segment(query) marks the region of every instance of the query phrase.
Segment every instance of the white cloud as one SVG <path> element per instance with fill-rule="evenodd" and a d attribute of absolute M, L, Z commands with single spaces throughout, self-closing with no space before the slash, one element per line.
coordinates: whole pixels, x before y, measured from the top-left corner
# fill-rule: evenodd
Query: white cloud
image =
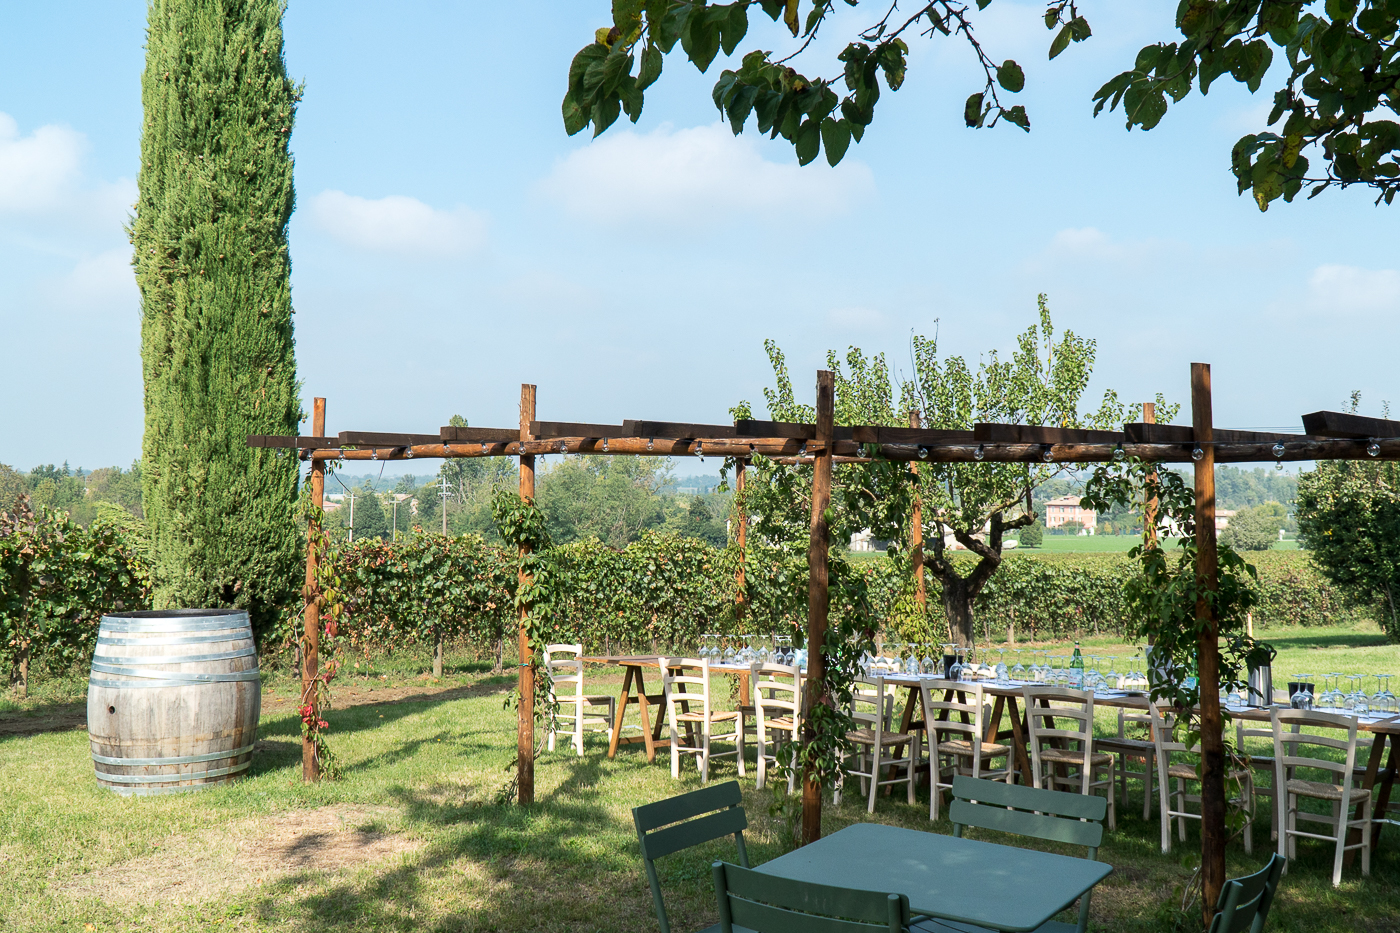
<path fill-rule="evenodd" d="M 846 329 L 859 330 L 872 330 L 882 328 L 886 322 L 886 317 L 882 312 L 868 307 L 855 306 L 830 309 L 827 316 L 828 323 L 834 326 Z"/>
<path fill-rule="evenodd" d="M 484 245 L 486 237 L 486 216 L 462 205 L 450 210 L 438 210 L 412 197 L 393 195 L 377 199 L 369 199 L 328 189 L 312 199 L 310 207 L 311 218 L 316 226 L 337 240 L 362 250 L 434 258 L 461 255 L 475 251 Z"/>
<path fill-rule="evenodd" d="M 1400 272 L 1392 269 L 1372 270 L 1337 264 L 1326 264 L 1316 268 L 1308 280 L 1310 302 L 1319 311 L 1347 314 L 1362 314 L 1385 311 L 1392 312 L 1400 311 Z"/>
<path fill-rule="evenodd" d="M 772 149 L 789 161 L 781 164 L 764 159 L 757 133 L 734 136 L 726 124 L 676 130 L 666 126 L 644 135 L 628 130 L 608 134 L 560 160 L 537 188 L 542 195 L 575 216 L 610 224 L 662 220 L 685 225 L 710 224 L 740 216 L 815 221 L 846 213 L 875 192 L 871 171 L 850 154 L 834 169 L 821 160 L 804 168 L 797 165 L 787 142 L 771 143 Z"/>
<path fill-rule="evenodd" d="M 42 126 L 26 136 L 20 136 L 17 122 L 8 114 L 0 113 L 0 212 L 29 213 L 50 209 L 63 202 L 78 180 L 80 159 L 86 143 L 83 135 L 69 128 L 56 125 Z"/>
<path fill-rule="evenodd" d="M 71 271 L 55 282 L 47 289 L 54 303 L 61 307 L 82 311 L 98 311 L 124 306 L 135 308 L 138 297 L 133 270 L 130 265 L 131 247 L 124 247 L 81 258 Z"/>

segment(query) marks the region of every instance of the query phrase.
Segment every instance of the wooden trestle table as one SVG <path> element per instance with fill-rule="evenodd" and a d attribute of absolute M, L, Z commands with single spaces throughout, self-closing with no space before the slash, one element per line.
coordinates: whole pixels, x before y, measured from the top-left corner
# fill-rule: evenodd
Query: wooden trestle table
<path fill-rule="evenodd" d="M 661 736 L 666 720 L 666 692 L 648 694 L 644 682 L 644 670 L 651 669 L 661 676 L 661 656 L 657 655 L 584 656 L 580 659 L 585 663 L 623 667 L 624 675 L 609 743 L 608 758 L 615 758 L 619 744 L 645 743 L 648 763 L 654 763 L 657 747 L 669 747 L 670 740 Z M 711 671 L 736 675 L 740 678 L 740 706 L 748 703 L 749 671 L 747 666 L 719 664 L 710 664 Z M 621 736 L 627 708 L 631 704 L 638 706 L 642 732 L 635 736 Z M 651 718 L 653 708 L 656 714 L 654 725 Z M 689 733 L 691 726 L 688 722 L 686 728 Z"/>

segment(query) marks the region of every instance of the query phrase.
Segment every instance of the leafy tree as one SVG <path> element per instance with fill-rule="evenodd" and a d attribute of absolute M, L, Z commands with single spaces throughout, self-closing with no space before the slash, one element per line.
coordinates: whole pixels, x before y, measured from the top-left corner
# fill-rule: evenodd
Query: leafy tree
<path fill-rule="evenodd" d="M 1023 547 L 1040 547 L 1043 543 L 1044 527 L 1038 520 L 1022 529 L 1019 538 L 1019 544 Z"/>
<path fill-rule="evenodd" d="M 294 202 L 289 138 L 300 91 L 288 78 L 283 57 L 282 0 L 152 0 L 148 8 L 147 56 L 142 81 L 143 121 L 137 207 L 130 231 L 141 301 L 145 420 L 142 462 L 143 500 L 155 561 L 157 606 L 235 606 L 248 609 L 258 630 L 266 628 L 298 590 L 301 539 L 294 517 L 298 467 L 295 458 L 245 446 L 247 434 L 295 434 L 302 419 L 294 355 L 287 226 Z"/>
<path fill-rule="evenodd" d="M 1286 509 L 1279 503 L 1271 502 L 1256 507 L 1239 510 L 1229 521 L 1219 539 L 1239 551 L 1267 551 L 1279 540 L 1279 533 L 1288 517 Z"/>
<path fill-rule="evenodd" d="M 1400 110 L 1400 59 L 1395 46 L 1400 10 L 1391 0 L 1337 0 L 1324 5 L 1266 0 L 1190 0 L 1179 5 L 1175 24 L 1180 39 L 1148 45 L 1137 54 L 1133 67 L 1108 80 L 1094 95 L 1095 113 L 1122 105 L 1128 127 L 1152 128 L 1196 86 L 1204 96 L 1222 74 L 1258 92 L 1278 49 L 1287 61 L 1288 77 L 1274 95 L 1267 130 L 1242 136 L 1231 153 L 1240 192 L 1251 191 L 1261 210 L 1280 196 L 1289 201 L 1306 185 L 1314 196 L 1334 184 L 1371 186 L 1388 205 L 1400 184 L 1400 125 L 1384 117 Z M 646 90 L 661 76 L 665 57 L 677 48 L 703 73 L 721 51 L 732 56 L 746 37 L 755 7 L 791 31 L 794 49 L 745 53 L 737 70 L 723 69 L 711 95 L 737 135 L 753 117 L 760 132 L 790 141 L 801 164 L 812 162 L 823 149 L 834 166 L 872 123 L 882 85 L 893 93 L 905 83 L 911 35 L 962 37 L 982 69 L 984 81 L 966 100 L 963 119 L 969 127 L 992 127 L 1003 120 L 1029 132 L 1031 119 L 1022 105 L 1005 105 L 1002 96 L 1023 90 L 1025 73 L 1013 59 L 998 63 L 977 39 L 970 4 L 956 0 L 923 1 L 902 12 L 896 4 L 876 3 L 875 22 L 850 39 L 838 55 L 839 77 L 807 77 L 790 63 L 813 45 L 836 7 L 834 0 L 737 0 L 726 4 L 693 0 L 613 0 L 611 21 L 572 59 L 561 115 L 571 136 L 590 125 L 601 134 L 624 112 L 634 123 L 641 114 Z M 1046 0 L 1043 22 L 1052 33 L 1050 59 L 1092 34 L 1073 0 Z M 1312 172 L 1304 151 L 1320 151 L 1322 171 Z M 976 0 L 979 12 L 992 0 Z"/>
<path fill-rule="evenodd" d="M 1126 411 L 1112 391 L 1106 392 L 1096 412 L 1080 412 L 1079 404 L 1093 367 L 1096 344 L 1067 330 L 1057 340 L 1044 294 L 1038 297 L 1039 321 L 1020 336 L 1011 358 L 1005 361 L 994 349 L 980 359 L 974 371 L 960 355 L 941 359 L 935 340 L 913 337 L 914 377 L 900 384 L 897 396 L 882 354 L 870 359 L 853 347 L 846 356 L 847 372 L 832 352 L 827 361 L 836 374 L 836 424 L 907 425 L 908 411 L 919 410 L 925 428 L 968 430 L 978 421 L 1100 428 L 1121 425 Z M 964 646 L 974 642 L 973 603 L 1001 563 L 1006 532 L 1032 525 L 1036 517 L 1027 509 L 1030 491 L 1067 469 L 1061 464 L 928 463 L 919 463 L 917 489 L 921 497 L 927 567 L 941 584 L 942 603 L 955 640 Z M 833 473 L 834 535 L 845 538 L 862 527 L 891 542 L 907 542 L 913 491 L 908 464 L 878 461 L 840 466 Z M 809 511 L 810 467 L 788 467 L 759 458 L 749 505 L 761 515 L 755 532 L 774 542 L 805 542 Z M 796 403 L 782 352 L 771 340 L 767 346 L 778 384 L 765 392 L 770 415 L 779 421 L 812 421 L 813 408 Z M 949 535 L 978 559 L 968 572 L 953 560 L 944 542 Z M 894 544 L 889 552 L 896 560 L 908 560 Z"/>
<path fill-rule="evenodd" d="M 560 544 L 595 537 L 612 547 L 620 548 L 635 540 L 644 529 L 663 521 L 665 505 L 658 490 L 669 481 L 669 469 L 665 458 L 639 457 L 566 457 L 562 462 L 541 471 L 537 489 L 537 501 L 546 518 L 550 537 Z"/>
<path fill-rule="evenodd" d="M 6 464 L 0 464 L 0 513 L 6 513 L 12 511 L 21 496 L 26 495 L 29 491 L 29 486 L 24 476 Z"/>
<path fill-rule="evenodd" d="M 668 530 L 674 531 L 686 537 L 696 538 L 716 547 L 722 547 L 728 542 L 728 531 L 725 519 L 729 512 L 729 501 L 727 496 L 719 495 L 707 496 L 695 495 L 683 506 L 672 506 L 664 527 Z"/>
<path fill-rule="evenodd" d="M 1400 465 L 1393 462 L 1327 461 L 1300 476 L 1296 510 L 1299 535 L 1316 566 L 1331 582 L 1351 592 L 1358 600 L 1376 605 L 1381 626 L 1392 639 L 1400 639 L 1400 495 Z"/>
<path fill-rule="evenodd" d="M 83 480 L 73 474 L 66 461 L 60 468 L 50 464 L 35 467 L 29 474 L 28 485 L 32 491 L 31 498 L 34 506 L 40 510 L 51 509 L 70 511 L 84 500 L 86 493 Z"/>
<path fill-rule="evenodd" d="M 1296 497 L 1298 480 L 1297 475 L 1263 467 L 1244 469 L 1220 464 L 1216 469 L 1216 498 L 1218 507 L 1237 510 L 1258 506 L 1268 502 L 1287 505 Z M 1292 530 L 1292 522 L 1285 509 L 1286 527 Z"/>
<path fill-rule="evenodd" d="M 140 461 L 133 461 L 130 471 L 124 471 L 117 466 L 95 469 L 87 478 L 87 494 L 95 502 L 107 502 L 120 506 L 137 518 L 143 518 L 142 499 L 142 477 Z"/>

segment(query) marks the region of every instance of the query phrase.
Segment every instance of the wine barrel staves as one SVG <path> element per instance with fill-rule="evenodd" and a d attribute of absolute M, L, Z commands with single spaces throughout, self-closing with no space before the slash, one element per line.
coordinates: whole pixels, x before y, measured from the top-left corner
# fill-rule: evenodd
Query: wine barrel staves
<path fill-rule="evenodd" d="M 88 728 L 97 781 L 120 795 L 149 795 L 197 790 L 236 779 L 250 768 L 260 710 L 260 679 L 256 649 L 246 611 L 211 609 L 117 613 L 102 617 L 88 690 Z"/>

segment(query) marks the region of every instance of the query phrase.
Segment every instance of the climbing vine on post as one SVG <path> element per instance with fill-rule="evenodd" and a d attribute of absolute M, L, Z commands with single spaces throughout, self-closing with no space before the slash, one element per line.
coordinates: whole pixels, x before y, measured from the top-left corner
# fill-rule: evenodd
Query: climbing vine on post
<path fill-rule="evenodd" d="M 530 706 L 529 715 L 522 713 L 522 729 L 527 719 L 535 724 L 551 725 L 555 714 L 549 676 L 540 676 L 550 617 L 553 610 L 556 578 L 548 558 L 551 543 L 544 516 L 532 498 L 524 498 L 507 489 L 499 488 L 493 494 L 491 504 L 494 523 L 502 540 L 516 549 L 518 573 L 514 604 L 519 614 L 523 645 L 521 666 L 530 668 L 533 690 L 528 703 L 518 688 L 507 698 L 506 705 Z M 512 799 L 519 795 L 521 804 L 533 803 L 533 762 L 542 748 L 542 740 L 531 742 L 528 750 L 520 750 L 511 766 L 517 769 L 516 777 L 500 794 L 505 799 Z M 522 774 L 528 777 L 529 793 L 522 792 L 527 783 L 521 780 Z"/>

